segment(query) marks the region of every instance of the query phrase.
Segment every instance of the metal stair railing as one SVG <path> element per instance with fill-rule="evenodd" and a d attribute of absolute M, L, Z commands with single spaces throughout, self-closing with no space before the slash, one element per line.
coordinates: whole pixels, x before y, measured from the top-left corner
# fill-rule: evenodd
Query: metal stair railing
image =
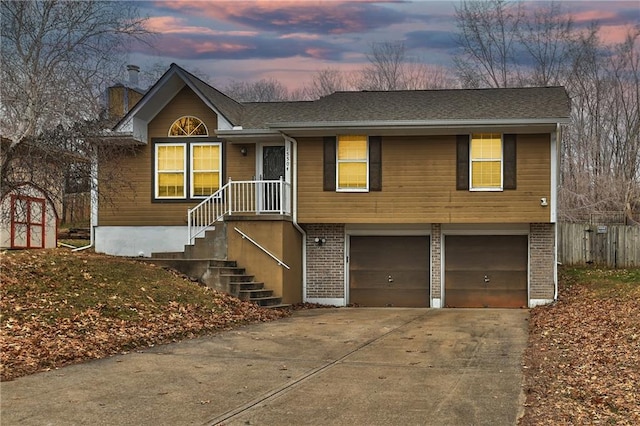
<path fill-rule="evenodd" d="M 285 263 L 253 239 L 242 231 L 236 227 L 234 227 L 234 230 L 238 232 L 242 237 L 243 239 L 247 239 L 248 240 L 252 243 L 258 248 L 270 257 L 277 262 L 279 266 L 284 266 L 287 270 L 291 268 Z"/>
<path fill-rule="evenodd" d="M 291 184 L 282 179 L 278 180 L 267 180 L 235 181 L 229 180 L 224 186 L 191 209 L 188 209 L 188 244 L 192 244 L 196 237 L 202 234 L 216 223 L 222 221 L 225 215 L 231 215 L 240 213 L 249 214 L 269 213 L 274 214 L 287 215 L 291 213 Z"/>

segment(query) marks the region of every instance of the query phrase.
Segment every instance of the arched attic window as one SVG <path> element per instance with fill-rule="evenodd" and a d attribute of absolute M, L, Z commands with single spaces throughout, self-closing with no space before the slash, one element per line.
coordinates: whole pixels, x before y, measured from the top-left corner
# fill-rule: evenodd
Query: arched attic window
<path fill-rule="evenodd" d="M 183 116 L 175 121 L 171 126 L 168 135 L 170 137 L 180 137 L 203 136 L 208 136 L 208 130 L 203 121 L 196 117 L 192 116 Z"/>

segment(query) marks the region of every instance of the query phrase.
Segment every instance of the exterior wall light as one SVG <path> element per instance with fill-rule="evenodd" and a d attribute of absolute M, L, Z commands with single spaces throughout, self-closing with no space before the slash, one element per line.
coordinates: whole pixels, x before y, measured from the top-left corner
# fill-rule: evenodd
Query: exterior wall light
<path fill-rule="evenodd" d="M 324 245 L 326 243 L 326 239 L 325 238 L 317 237 L 316 236 L 315 240 L 314 240 L 317 245 L 320 246 Z"/>
<path fill-rule="evenodd" d="M 244 146 L 240 148 L 240 152 L 242 156 L 247 156 L 247 151 L 248 153 L 246 146 L 245 148 Z"/>
<path fill-rule="evenodd" d="M 548 206 L 547 198 L 546 197 L 542 197 L 540 200 L 540 205 L 544 207 Z"/>

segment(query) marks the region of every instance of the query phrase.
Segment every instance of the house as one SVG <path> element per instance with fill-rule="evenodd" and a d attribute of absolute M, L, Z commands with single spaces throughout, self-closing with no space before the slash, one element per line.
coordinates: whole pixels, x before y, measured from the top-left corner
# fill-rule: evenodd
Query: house
<path fill-rule="evenodd" d="M 238 103 L 180 67 L 174 64 L 113 129 L 113 135 L 128 137 L 136 152 L 118 161 L 130 185 L 98 208 L 95 245 L 98 252 L 129 256 L 149 256 L 155 252 L 181 252 L 204 237 L 211 257 L 235 259 L 266 283 L 270 283 L 288 304 L 302 301 L 335 305 L 453 307 L 533 307 L 556 299 L 556 220 L 559 147 L 562 125 L 568 122 L 570 103 L 563 87 L 377 92 L 337 92 L 314 101 L 259 103 Z"/>

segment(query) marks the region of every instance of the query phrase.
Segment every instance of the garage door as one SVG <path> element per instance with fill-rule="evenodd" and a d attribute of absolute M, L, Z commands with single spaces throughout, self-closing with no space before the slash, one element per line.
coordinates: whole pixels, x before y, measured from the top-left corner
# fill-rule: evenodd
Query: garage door
<path fill-rule="evenodd" d="M 428 236 L 351 236 L 350 241 L 349 268 L 349 302 L 361 306 L 429 307 L 429 285 L 430 279 L 429 256 L 429 247 L 430 241 Z"/>
<path fill-rule="evenodd" d="M 515 308 L 527 306 L 527 260 L 528 256 L 527 243 L 527 236 L 445 236 L 445 307 L 506 307 Z"/>

